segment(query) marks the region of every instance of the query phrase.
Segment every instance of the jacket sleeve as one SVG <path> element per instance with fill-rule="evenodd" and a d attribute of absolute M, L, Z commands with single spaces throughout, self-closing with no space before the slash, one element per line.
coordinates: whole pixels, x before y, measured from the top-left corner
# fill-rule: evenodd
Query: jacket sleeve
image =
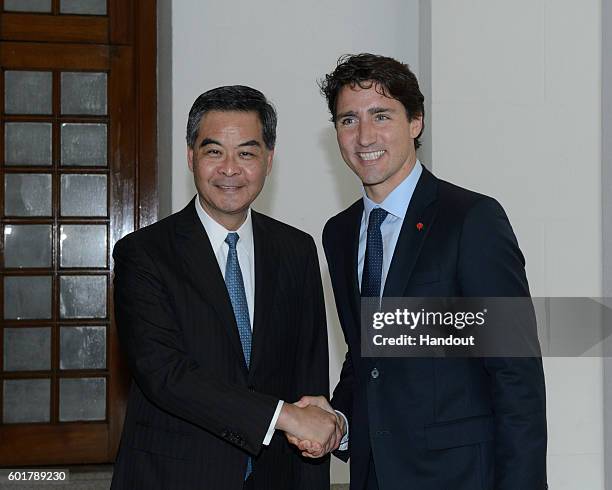
<path fill-rule="evenodd" d="M 539 490 L 546 488 L 546 456 L 547 436 L 544 375 L 541 358 L 537 357 L 512 358 L 493 357 L 483 359 L 485 369 L 489 375 L 495 422 L 495 490 L 515 490 L 521 488 Z M 490 198 L 482 198 L 468 212 L 464 222 L 460 244 L 458 270 L 461 295 L 469 297 L 526 297 L 530 296 L 524 266 L 524 260 L 509 222 L 503 209 L 496 201 Z M 531 308 L 530 315 L 534 314 Z"/>
<path fill-rule="evenodd" d="M 348 423 L 349 437 L 348 448 L 345 450 L 336 450 L 333 454 L 346 463 L 350 457 L 350 428 L 352 416 L 352 407 L 353 391 L 354 375 L 350 352 L 347 352 L 342 367 L 339 381 L 334 391 L 331 403 L 335 410 L 342 412 L 345 416 Z"/>
<path fill-rule="evenodd" d="M 250 391 L 246 387 L 225 383 L 212 373 L 205 371 L 189 354 L 165 283 L 154 261 L 147 253 L 144 247 L 130 236 L 119 241 L 114 249 L 114 298 L 116 322 L 121 344 L 125 353 L 135 381 L 146 397 L 155 405 L 171 414 L 194 424 L 253 454 L 258 454 L 278 402 L 274 397 Z"/>
<path fill-rule="evenodd" d="M 352 416 L 353 396 L 353 385 L 355 381 L 353 365 L 351 359 L 350 345 L 346 336 L 346 332 L 344 332 L 346 344 L 349 346 L 342 367 L 339 381 L 334 390 L 332 398 L 330 402 L 333 408 L 343 413 L 347 420 L 349 427 L 349 435 Z M 330 270 L 330 276 L 334 263 L 334 259 L 331 254 L 332 249 L 330 231 L 331 227 L 328 221 L 323 232 L 323 244 L 327 262 Z M 350 457 L 350 434 L 348 449 L 342 451 L 338 450 L 334 452 L 334 455 L 346 463 Z M 338 304 L 336 304 L 337 311 L 340 311 Z M 334 289 L 335 292 L 335 285 L 333 285 Z"/>
<path fill-rule="evenodd" d="M 299 348 L 295 365 L 295 383 L 298 396 L 307 395 L 316 395 L 329 396 L 329 364 L 328 343 L 324 297 L 316 246 L 313 240 L 309 237 L 307 259 L 303 277 L 304 281 L 302 293 L 303 297 L 301 310 L 297 316 L 299 332 Z M 330 485 L 329 466 L 329 456 L 317 459 L 306 458 L 299 456 L 300 460 L 299 475 L 295 489 L 300 490 L 328 489 Z"/>

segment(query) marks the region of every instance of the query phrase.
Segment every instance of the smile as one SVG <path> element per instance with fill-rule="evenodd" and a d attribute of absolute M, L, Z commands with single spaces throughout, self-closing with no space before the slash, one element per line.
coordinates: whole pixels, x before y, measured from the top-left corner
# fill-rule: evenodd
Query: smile
<path fill-rule="evenodd" d="M 218 188 L 224 191 L 235 191 L 241 188 L 243 186 L 233 186 L 217 185 Z"/>
<path fill-rule="evenodd" d="M 356 154 L 360 157 L 359 158 L 366 161 L 370 161 L 375 160 L 383 156 L 383 154 L 387 151 L 385 150 L 378 150 L 380 151 L 366 152 L 359 152 Z"/>

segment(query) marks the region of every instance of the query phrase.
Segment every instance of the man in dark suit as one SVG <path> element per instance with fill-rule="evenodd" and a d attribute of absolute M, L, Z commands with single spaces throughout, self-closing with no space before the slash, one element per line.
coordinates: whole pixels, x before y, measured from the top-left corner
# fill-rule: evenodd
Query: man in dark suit
<path fill-rule="evenodd" d="M 116 322 L 133 377 L 123 434 L 112 483 L 112 489 L 196 489 L 329 490 L 329 461 L 303 458 L 287 441 L 282 431 L 313 441 L 329 450 L 336 448 L 341 436 L 335 416 L 317 407 L 299 408 L 289 403 L 304 394 L 328 394 L 328 355 L 324 302 L 315 243 L 308 234 L 249 209 L 271 169 L 276 135 L 276 113 L 263 94 L 249 87 L 235 86 L 217 88 L 200 95 L 191 109 L 187 126 L 188 162 L 195 179 L 198 194 L 182 211 L 119 240 L 114 250 Z"/>
<path fill-rule="evenodd" d="M 541 358 L 367 358 L 361 356 L 360 297 L 529 297 L 529 291 L 521 252 L 503 208 L 493 199 L 441 181 L 421 165 L 416 154 L 423 127 L 424 99 L 415 76 L 406 65 L 390 58 L 367 54 L 342 57 L 336 69 L 322 82 L 343 159 L 363 183 L 363 198 L 327 222 L 322 236 L 338 312 L 348 350 L 330 405 L 344 415 L 349 425 L 337 455 L 345 461 L 350 457 L 351 490 L 542 490 L 546 488 L 546 444 L 545 389 Z M 331 411 L 324 397 L 304 397 L 298 405 L 316 404 Z M 324 452 L 315 443 L 293 441 L 316 457 Z"/>

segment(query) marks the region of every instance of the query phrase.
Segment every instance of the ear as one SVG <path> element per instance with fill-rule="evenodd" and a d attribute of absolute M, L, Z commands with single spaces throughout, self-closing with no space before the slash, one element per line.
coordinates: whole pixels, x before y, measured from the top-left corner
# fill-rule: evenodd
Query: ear
<path fill-rule="evenodd" d="M 187 159 L 189 168 L 192 173 L 193 173 L 193 161 L 194 151 L 192 148 L 188 147 L 187 148 Z"/>
<path fill-rule="evenodd" d="M 409 122 L 410 128 L 410 136 L 413 140 L 414 139 L 418 137 L 422 130 L 423 124 L 423 116 L 421 115 L 419 116 L 414 118 Z"/>
<path fill-rule="evenodd" d="M 267 155 L 266 158 L 266 176 L 268 176 L 271 172 L 273 164 L 273 162 L 274 148 L 273 150 L 269 150 Z"/>

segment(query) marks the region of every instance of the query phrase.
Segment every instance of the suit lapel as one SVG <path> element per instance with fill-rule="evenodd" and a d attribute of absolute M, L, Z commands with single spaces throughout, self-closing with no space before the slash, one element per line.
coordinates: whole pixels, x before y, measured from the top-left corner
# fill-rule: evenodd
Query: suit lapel
<path fill-rule="evenodd" d="M 277 259 L 279 254 L 272 230 L 266 227 L 261 215 L 253 210 L 251 211 L 253 227 L 255 272 L 254 309 L 253 332 L 251 358 L 251 364 L 249 374 L 250 379 L 253 375 L 265 349 L 265 343 L 270 341 L 274 334 L 270 330 L 274 328 L 268 319 L 273 306 L 277 281 L 279 263 Z"/>
<path fill-rule="evenodd" d="M 186 269 L 189 273 L 188 279 L 192 281 L 195 287 L 206 301 L 212 306 L 228 336 L 246 374 L 246 365 L 244 361 L 244 356 L 235 318 L 226 286 L 215 255 L 207 235 L 196 213 L 194 199 L 181 211 L 176 227 L 181 255 L 186 264 Z"/>
<path fill-rule="evenodd" d="M 399 297 L 403 296 L 425 239 L 435 220 L 437 207 L 430 204 L 435 202 L 437 195 L 437 179 L 424 167 L 412 197 L 404 219 L 398 240 L 396 245 L 383 291 L 383 297 Z"/>
<path fill-rule="evenodd" d="M 360 317 L 361 306 L 360 299 L 360 289 L 358 281 L 357 265 L 358 259 L 359 235 L 363 211 L 363 199 L 356 202 L 348 209 L 340 233 L 345 236 L 340 242 L 342 246 L 339 251 L 341 256 L 338 263 L 342 264 L 344 270 L 339 271 L 340 276 L 346 281 L 345 286 L 351 311 L 354 317 L 354 324 L 359 325 L 361 320 Z M 357 329 L 358 337 L 360 334 L 359 329 Z"/>

